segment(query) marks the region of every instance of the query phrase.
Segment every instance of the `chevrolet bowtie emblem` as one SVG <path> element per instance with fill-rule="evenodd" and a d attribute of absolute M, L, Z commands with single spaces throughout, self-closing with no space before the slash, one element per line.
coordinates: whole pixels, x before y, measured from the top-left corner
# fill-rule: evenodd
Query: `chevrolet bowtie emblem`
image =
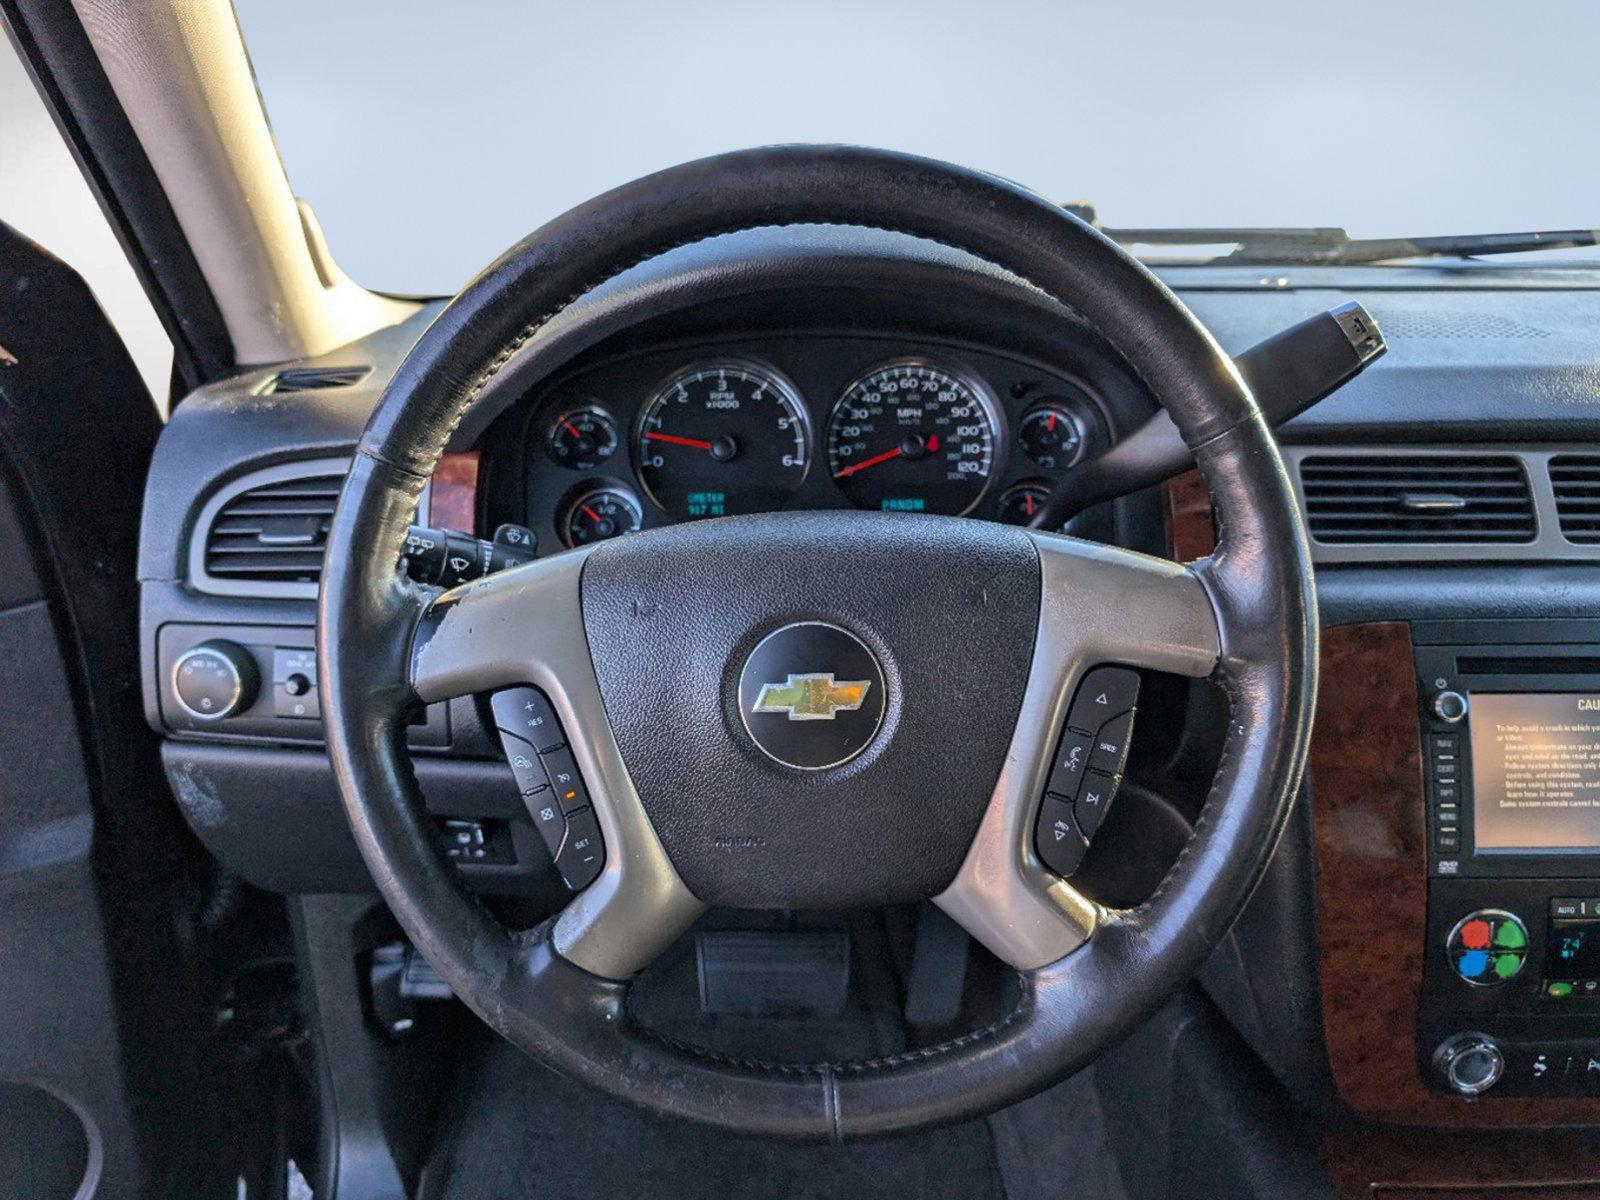
<path fill-rule="evenodd" d="M 790 721 L 833 720 L 839 710 L 854 711 L 860 709 L 871 685 L 870 680 L 836 681 L 832 673 L 788 674 L 785 683 L 769 683 L 762 685 L 752 711 L 756 713 L 786 713 Z"/>

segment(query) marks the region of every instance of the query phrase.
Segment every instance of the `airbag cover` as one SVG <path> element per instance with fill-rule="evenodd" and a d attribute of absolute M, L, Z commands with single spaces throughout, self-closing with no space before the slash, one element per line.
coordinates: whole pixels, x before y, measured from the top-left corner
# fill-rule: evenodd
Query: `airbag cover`
<path fill-rule="evenodd" d="M 1040 607 L 1040 568 L 1031 541 L 1019 530 L 961 519 L 894 514 L 812 512 L 728 518 L 631 535 L 595 550 L 585 567 L 582 592 L 585 625 L 605 706 L 629 772 L 660 838 L 687 886 L 705 903 L 754 908 L 829 908 L 917 901 L 942 891 L 959 867 L 1004 763 L 1027 680 Z M 753 742 L 740 698 L 740 674 L 762 639 L 789 625 L 822 621 L 854 637 L 795 640 L 794 663 L 774 661 L 768 646 L 756 663 L 774 675 L 759 722 L 781 721 L 793 706 L 793 737 L 838 738 L 837 718 L 856 720 L 882 706 L 864 749 L 837 767 L 803 768 L 777 762 Z M 846 686 L 878 678 L 857 655 L 832 664 L 828 646 L 858 642 L 881 667 L 881 698 Z M 763 692 L 746 678 L 746 708 Z M 839 686 L 803 678 L 832 672 Z"/>

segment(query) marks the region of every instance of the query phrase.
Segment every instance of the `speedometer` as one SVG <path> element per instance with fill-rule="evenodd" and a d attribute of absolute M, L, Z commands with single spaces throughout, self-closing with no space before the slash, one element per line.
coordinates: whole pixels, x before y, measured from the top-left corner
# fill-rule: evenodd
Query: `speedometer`
<path fill-rule="evenodd" d="M 642 409 L 635 448 L 640 479 L 653 501 L 677 518 L 697 518 L 778 510 L 804 479 L 809 462 L 809 438 L 805 414 L 792 388 L 773 371 L 747 362 L 714 362 L 690 368 L 669 378 Z"/>
<path fill-rule="evenodd" d="M 855 505 L 869 509 L 960 515 L 972 510 L 982 496 L 993 472 L 997 432 L 995 407 L 976 382 L 920 359 L 906 359 L 881 365 L 852 384 L 838 401 L 830 418 L 827 444 L 830 470 L 837 484 Z"/>

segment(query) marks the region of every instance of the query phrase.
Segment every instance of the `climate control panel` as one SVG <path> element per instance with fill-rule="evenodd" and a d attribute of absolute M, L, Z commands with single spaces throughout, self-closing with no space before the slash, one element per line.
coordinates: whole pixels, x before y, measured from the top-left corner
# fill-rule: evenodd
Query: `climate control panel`
<path fill-rule="evenodd" d="M 1426 945 L 1418 1013 L 1417 1052 L 1420 1071 L 1437 1088 L 1463 1096 L 1600 1095 L 1600 886 L 1580 880 L 1436 879 L 1431 882 Z"/>

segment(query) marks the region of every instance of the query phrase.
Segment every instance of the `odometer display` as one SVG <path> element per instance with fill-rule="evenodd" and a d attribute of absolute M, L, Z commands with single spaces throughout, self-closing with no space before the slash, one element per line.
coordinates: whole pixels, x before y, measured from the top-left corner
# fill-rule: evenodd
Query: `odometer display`
<path fill-rule="evenodd" d="M 728 362 L 699 365 L 673 376 L 659 388 L 642 411 L 636 442 L 636 458 L 641 483 L 655 503 L 674 517 L 686 519 L 769 511 L 781 508 L 805 477 L 809 461 L 809 439 L 805 415 L 793 390 L 773 372 L 751 364 Z"/>
<path fill-rule="evenodd" d="M 830 470 L 838 486 L 855 505 L 868 509 L 959 515 L 970 511 L 982 497 L 992 474 L 997 436 L 995 409 L 976 383 L 922 360 L 906 360 L 882 365 L 855 382 L 837 402 L 829 422 L 827 446 Z"/>

